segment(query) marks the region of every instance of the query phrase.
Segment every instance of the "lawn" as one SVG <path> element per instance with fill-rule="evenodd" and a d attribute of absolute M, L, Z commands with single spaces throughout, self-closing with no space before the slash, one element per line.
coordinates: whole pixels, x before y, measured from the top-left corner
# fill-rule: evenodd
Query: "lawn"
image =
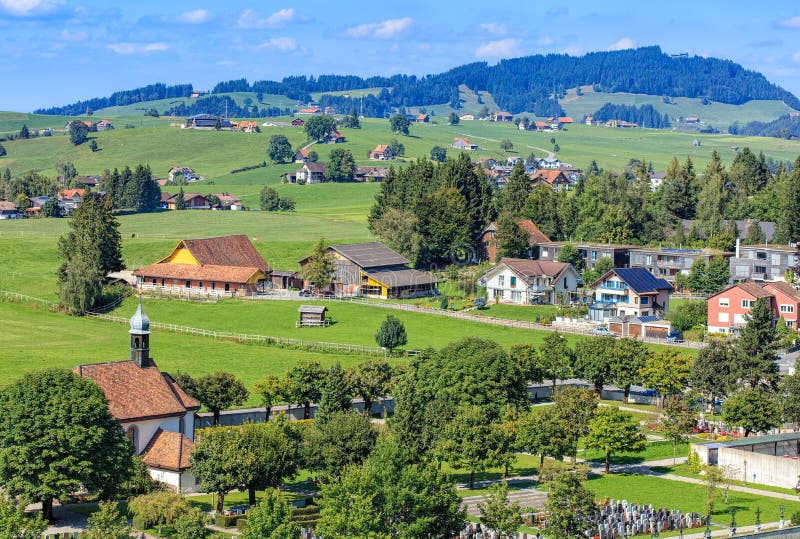
<path fill-rule="evenodd" d="M 558 307 L 553 305 L 528 305 L 492 304 L 483 308 L 470 311 L 470 314 L 489 317 L 536 322 L 543 318 L 553 319 L 557 315 Z"/>
<path fill-rule="evenodd" d="M 81 363 L 89 363 L 127 359 L 129 354 L 129 340 L 126 326 L 93 319 L 71 317 L 25 306 L 0 302 L 0 318 L 3 322 L 0 334 L 0 346 L 4 351 L 4 360 L 0 368 L 0 386 L 4 386 L 16 380 L 28 371 L 55 367 L 70 369 Z M 289 368 L 301 359 L 316 360 L 326 367 L 338 361 L 345 368 L 367 359 L 366 357 L 259 346 L 172 333 L 156 332 L 151 339 L 151 353 L 160 368 L 168 372 L 182 371 L 196 376 L 220 370 L 229 371 L 242 380 L 249 389 L 267 374 L 283 376 Z M 243 406 L 258 406 L 258 396 L 252 393 Z M 404 363 L 404 359 L 392 359 L 397 363 Z"/>
<path fill-rule="evenodd" d="M 624 499 L 631 503 L 651 504 L 659 508 L 679 509 L 685 512 L 692 512 L 704 513 L 705 486 L 668 480 L 656 477 L 631 474 L 609 474 L 591 477 L 586 483 L 586 487 L 593 491 L 596 498 L 610 498 L 620 500 Z M 724 504 L 720 495 L 715 504 L 711 522 L 724 526 L 730 524 L 730 508 L 736 507 L 736 521 L 739 526 L 753 525 L 755 521 L 755 509 L 760 507 L 762 523 L 779 521 L 780 506 L 784 505 L 787 518 L 800 508 L 800 503 L 759 495 L 730 491 L 729 496 L 729 504 Z"/>
<path fill-rule="evenodd" d="M 687 464 L 680 464 L 673 466 L 667 466 L 653 467 L 652 470 L 660 473 L 670 474 L 698 479 L 704 478 L 698 473 L 692 472 Z M 746 483 L 744 481 L 729 479 L 731 485 L 745 486 L 767 491 L 793 495 L 798 495 L 794 489 L 790 489 L 754 483 L 750 482 Z"/>
<path fill-rule="evenodd" d="M 664 442 L 659 441 L 648 443 L 644 451 L 636 453 L 634 452 L 623 452 L 612 456 L 610 460 L 612 465 L 625 464 L 634 464 L 648 461 L 666 459 L 673 457 L 673 444 L 670 442 Z M 580 454 L 580 458 L 599 463 L 604 463 L 605 453 L 591 449 L 586 449 Z M 685 457 L 687 454 L 689 443 L 678 444 L 676 454 L 678 458 Z"/>

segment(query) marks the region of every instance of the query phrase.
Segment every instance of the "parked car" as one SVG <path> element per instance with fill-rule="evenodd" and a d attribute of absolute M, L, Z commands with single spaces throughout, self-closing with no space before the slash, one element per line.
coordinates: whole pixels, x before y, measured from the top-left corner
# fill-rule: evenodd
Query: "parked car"
<path fill-rule="evenodd" d="M 592 335 L 603 336 L 610 336 L 614 334 L 606 327 L 601 326 L 593 329 L 592 329 L 591 333 Z"/>
<path fill-rule="evenodd" d="M 309 287 L 302 289 L 299 294 L 302 297 L 311 297 L 313 292 L 313 290 Z"/>
<path fill-rule="evenodd" d="M 676 343 L 683 342 L 683 338 L 682 333 L 678 330 L 670 330 L 666 338 L 667 342 L 674 343 Z"/>

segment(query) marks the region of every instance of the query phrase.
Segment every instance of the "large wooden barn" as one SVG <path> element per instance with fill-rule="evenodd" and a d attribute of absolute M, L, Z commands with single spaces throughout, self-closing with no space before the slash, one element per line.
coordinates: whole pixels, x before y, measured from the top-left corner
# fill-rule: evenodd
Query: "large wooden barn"
<path fill-rule="evenodd" d="M 246 235 L 227 236 L 198 239 L 187 239 L 180 241 L 168 256 L 156 263 L 134 270 L 138 286 L 145 289 L 152 288 L 169 291 L 184 290 L 199 292 L 214 292 L 223 295 L 247 295 L 270 288 L 270 267 L 256 250 Z"/>

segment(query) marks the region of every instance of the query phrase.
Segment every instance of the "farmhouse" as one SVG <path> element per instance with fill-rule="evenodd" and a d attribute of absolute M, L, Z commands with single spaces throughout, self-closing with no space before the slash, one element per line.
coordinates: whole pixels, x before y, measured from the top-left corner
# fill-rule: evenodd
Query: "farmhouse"
<path fill-rule="evenodd" d="M 436 284 L 440 281 L 429 273 L 408 268 L 409 260 L 400 254 L 377 242 L 330 245 L 328 251 L 334 259 L 335 276 L 330 290 L 338 296 L 362 296 L 386 299 L 415 297 L 435 294 Z M 308 262 L 308 258 L 299 261 L 302 269 Z"/>
<path fill-rule="evenodd" d="M 220 125 L 220 118 L 216 116 L 208 114 L 197 114 L 187 118 L 185 126 L 186 128 L 195 129 L 217 129 Z"/>
<path fill-rule="evenodd" d="M 320 108 L 316 106 L 312 106 L 307 108 L 298 110 L 297 114 L 304 115 L 314 115 L 322 113 Z"/>
<path fill-rule="evenodd" d="M 357 166 L 355 172 L 354 177 L 355 181 L 368 182 L 382 182 L 388 173 L 388 167 L 370 166 Z"/>
<path fill-rule="evenodd" d="M 393 160 L 396 156 L 393 150 L 387 145 L 382 144 L 377 146 L 371 151 L 369 155 L 369 159 L 374 160 Z"/>
<path fill-rule="evenodd" d="M 210 209 L 210 206 L 205 196 L 199 193 L 184 193 L 183 196 L 184 205 L 185 209 Z M 178 209 L 179 194 L 170 195 L 166 192 L 162 192 L 162 206 L 166 209 L 174 210 Z M 169 196 L 165 201 L 164 195 L 169 195 Z"/>
<path fill-rule="evenodd" d="M 18 207 L 12 202 L 5 200 L 0 200 L 0 220 L 15 219 L 21 216 Z"/>
<path fill-rule="evenodd" d="M 303 163 L 308 162 L 308 158 L 310 151 L 307 147 L 299 150 L 294 154 L 293 158 L 293 162 L 298 163 Z"/>
<path fill-rule="evenodd" d="M 495 235 L 498 229 L 497 221 L 490 223 L 482 232 L 477 241 L 477 251 L 479 260 L 486 260 L 493 261 L 497 259 L 497 242 Z M 538 244 L 545 242 L 549 243 L 551 240 L 544 234 L 539 229 L 531 220 L 521 220 L 516 223 L 521 229 L 529 233 L 529 244 L 531 248 L 528 254 L 532 257 L 534 250 Z"/>
<path fill-rule="evenodd" d="M 337 130 L 331 132 L 327 137 L 327 143 L 333 144 L 342 143 L 346 142 L 346 138 L 342 133 Z"/>
<path fill-rule="evenodd" d="M 199 402 L 185 393 L 170 375 L 160 371 L 151 357 L 149 347 L 150 321 L 144 313 L 140 302 L 137 311 L 130 320 L 130 360 L 78 365 L 72 370 L 76 375 L 93 380 L 103 390 L 111 413 L 120 424 L 134 447 L 135 454 L 140 456 L 147 467 L 152 478 L 181 493 L 197 492 L 198 484 L 190 470 L 189 457 L 193 448 L 194 430 L 194 417 L 200 406 Z"/>
<path fill-rule="evenodd" d="M 660 317 L 668 309 L 669 297 L 673 290 L 672 285 L 665 280 L 654 276 L 645 268 L 616 268 L 609 271 L 591 285 L 595 290 L 595 301 L 589 308 L 590 319 L 599 322 L 607 321 L 612 316 L 621 317 L 625 316 L 642 317 Z"/>
<path fill-rule="evenodd" d="M 430 117 L 429 119 L 429 115 L 425 114 L 419 114 L 416 118 L 416 123 L 429 123 Z"/>
<path fill-rule="evenodd" d="M 210 205 L 211 209 L 220 210 L 242 210 L 243 206 L 240 198 L 225 192 L 221 193 L 213 193 L 207 196 L 210 198 L 215 197 L 219 202 Z"/>
<path fill-rule="evenodd" d="M 496 266 L 483 274 L 478 281 L 479 285 L 486 287 L 488 299 L 498 303 L 532 304 L 537 303 L 556 303 L 561 299 L 566 300 L 584 283 L 579 274 L 571 264 L 565 263 L 503 257 Z"/>
<path fill-rule="evenodd" d="M 458 118 L 462 121 L 473 121 L 475 118 L 473 114 L 463 114 L 465 115 L 462 115 Z"/>
<path fill-rule="evenodd" d="M 453 143 L 451 146 L 457 149 L 474 150 L 478 150 L 478 145 L 474 144 L 466 138 L 455 138 Z"/>
<path fill-rule="evenodd" d="M 113 130 L 114 128 L 113 124 L 110 121 L 106 120 L 102 120 L 96 124 L 96 128 L 98 131 Z"/>
<path fill-rule="evenodd" d="M 256 250 L 246 235 L 232 235 L 219 237 L 182 240 L 167 257 L 155 263 L 135 270 L 134 274 L 139 288 L 164 290 L 168 292 L 192 292 L 213 293 L 226 296 L 237 295 L 250 295 L 270 288 L 269 279 L 270 267 Z"/>
<path fill-rule="evenodd" d="M 513 115 L 508 112 L 504 111 L 498 111 L 493 114 L 493 121 L 498 122 L 509 122 L 513 120 Z"/>
<path fill-rule="evenodd" d="M 306 162 L 295 174 L 296 182 L 309 184 L 316 183 L 323 183 L 326 179 L 326 167 L 325 163 L 316 163 Z"/>

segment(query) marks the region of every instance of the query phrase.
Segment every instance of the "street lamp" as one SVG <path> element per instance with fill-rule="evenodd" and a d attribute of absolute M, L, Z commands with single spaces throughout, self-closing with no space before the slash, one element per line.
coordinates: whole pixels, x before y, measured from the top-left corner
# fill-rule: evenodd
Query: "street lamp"
<path fill-rule="evenodd" d="M 755 512 L 755 525 L 754 529 L 755 533 L 759 533 L 761 530 L 761 525 L 760 516 L 761 512 L 760 507 L 758 507 Z"/>
<path fill-rule="evenodd" d="M 704 532 L 704 539 L 711 539 L 710 520 L 710 514 L 707 514 L 705 518 L 705 524 L 706 524 Z"/>
<path fill-rule="evenodd" d="M 731 514 L 730 535 L 731 538 L 736 537 L 736 524 L 735 517 L 736 509 L 737 508 L 733 507 L 730 510 Z"/>

